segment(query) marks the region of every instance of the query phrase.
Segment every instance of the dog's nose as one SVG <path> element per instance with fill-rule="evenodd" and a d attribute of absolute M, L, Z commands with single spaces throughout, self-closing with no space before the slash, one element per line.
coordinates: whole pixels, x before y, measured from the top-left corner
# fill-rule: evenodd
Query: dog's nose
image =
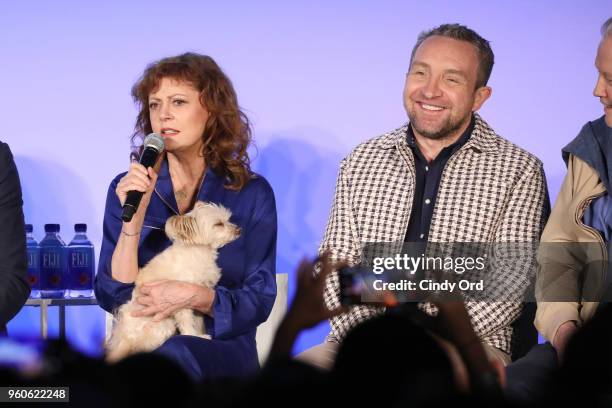
<path fill-rule="evenodd" d="M 241 228 L 239 227 L 235 227 L 235 231 L 237 235 L 240 235 L 241 233 Z"/>

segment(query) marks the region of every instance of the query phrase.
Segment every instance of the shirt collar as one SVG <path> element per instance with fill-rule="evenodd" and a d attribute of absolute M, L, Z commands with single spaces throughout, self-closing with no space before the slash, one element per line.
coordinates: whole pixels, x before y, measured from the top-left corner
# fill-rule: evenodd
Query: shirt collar
<path fill-rule="evenodd" d="M 164 204 L 172 210 L 175 214 L 179 214 L 178 206 L 175 197 L 167 159 L 164 157 L 159 170 L 158 177 L 155 187 L 155 192 Z M 218 175 L 209 167 L 207 167 L 197 195 L 197 200 L 202 201 L 211 201 L 213 198 L 214 192 L 220 188 L 224 188 L 223 178 Z"/>
<path fill-rule="evenodd" d="M 499 138 L 491 127 L 482 119 L 478 113 L 474 113 L 473 117 L 475 121 L 474 127 L 472 133 L 464 147 L 461 149 L 471 149 L 478 152 L 496 153 L 498 150 Z M 374 146 L 380 149 L 397 149 L 401 151 L 408 147 L 407 138 L 407 133 L 409 124 L 405 123 L 403 126 L 386 133 L 376 139 Z"/>

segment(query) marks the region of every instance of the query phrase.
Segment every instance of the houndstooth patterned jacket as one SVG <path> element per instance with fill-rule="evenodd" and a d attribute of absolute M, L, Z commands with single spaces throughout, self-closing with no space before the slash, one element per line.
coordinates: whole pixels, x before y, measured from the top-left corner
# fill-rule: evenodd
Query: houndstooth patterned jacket
<path fill-rule="evenodd" d="M 429 241 L 442 243 L 455 242 L 538 242 L 547 217 L 548 197 L 542 164 L 536 157 L 497 135 L 478 114 L 471 138 L 449 160 L 442 174 L 430 228 Z M 360 263 L 363 244 L 378 242 L 402 242 L 405 236 L 414 196 L 415 168 L 413 153 L 407 143 L 407 124 L 397 129 L 359 145 L 341 162 L 334 200 L 320 251 L 329 251 L 334 261 L 345 260 L 352 264 Z M 466 306 L 476 332 L 482 341 L 511 354 L 512 323 L 518 316 L 522 308 L 520 303 L 469 301 Z M 326 341 L 340 342 L 353 326 L 380 313 L 384 310 L 368 306 L 354 306 L 348 312 L 330 319 L 332 329 Z M 339 306 L 339 277 L 335 272 L 328 277 L 325 292 L 326 305 L 331 309 Z M 515 275 L 516 285 L 526 285 L 528 280 Z"/>

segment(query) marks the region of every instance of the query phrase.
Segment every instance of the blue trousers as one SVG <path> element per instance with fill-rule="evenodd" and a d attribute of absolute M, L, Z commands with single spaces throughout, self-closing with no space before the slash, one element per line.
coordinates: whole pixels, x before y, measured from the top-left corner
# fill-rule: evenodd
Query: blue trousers
<path fill-rule="evenodd" d="M 506 373 L 507 381 L 506 394 L 508 398 L 519 403 L 524 403 L 528 404 L 537 401 L 548 388 L 553 378 L 554 373 L 558 367 L 556 351 L 549 342 L 537 345 L 530 350 L 524 357 L 517 360 L 506 367 Z"/>

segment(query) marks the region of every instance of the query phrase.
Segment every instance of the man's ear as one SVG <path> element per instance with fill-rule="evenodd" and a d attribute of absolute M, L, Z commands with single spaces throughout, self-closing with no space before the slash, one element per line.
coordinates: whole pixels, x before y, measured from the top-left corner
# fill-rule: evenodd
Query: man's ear
<path fill-rule="evenodd" d="M 167 235 L 173 242 L 176 241 L 194 244 L 197 237 L 198 228 L 195 217 L 185 216 L 173 216 L 168 219 L 166 223 L 165 230 Z"/>
<path fill-rule="evenodd" d="M 488 86 L 484 86 L 477 89 L 476 88 L 474 102 L 472 108 L 472 112 L 474 112 L 478 111 L 489 97 L 491 96 L 492 92 L 492 88 Z"/>

